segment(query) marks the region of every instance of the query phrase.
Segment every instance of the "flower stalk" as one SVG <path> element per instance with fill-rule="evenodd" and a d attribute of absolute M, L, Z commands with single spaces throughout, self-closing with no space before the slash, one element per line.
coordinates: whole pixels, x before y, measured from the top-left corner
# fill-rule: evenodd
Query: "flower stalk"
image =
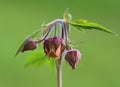
<path fill-rule="evenodd" d="M 62 56 L 59 60 L 58 58 L 57 65 L 57 77 L 58 83 L 58 87 L 62 87 Z"/>

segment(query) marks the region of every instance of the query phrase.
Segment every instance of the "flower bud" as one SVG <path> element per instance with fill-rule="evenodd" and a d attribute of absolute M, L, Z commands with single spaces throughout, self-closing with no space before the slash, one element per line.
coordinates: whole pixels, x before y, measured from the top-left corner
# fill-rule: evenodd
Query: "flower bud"
<path fill-rule="evenodd" d="M 44 41 L 44 50 L 45 54 L 49 57 L 56 58 L 60 58 L 63 52 L 64 52 L 65 46 L 63 39 L 58 37 L 52 37 L 54 38 L 49 38 Z"/>
<path fill-rule="evenodd" d="M 30 50 L 33 50 L 37 48 L 37 43 L 35 43 L 35 41 L 31 39 L 30 39 L 26 40 L 26 41 L 22 50 L 22 52 Z"/>
<path fill-rule="evenodd" d="M 80 60 L 81 59 L 81 55 L 79 51 L 77 50 L 70 50 L 66 53 L 65 58 L 65 60 L 69 63 L 73 70 L 74 68 L 75 70 L 76 66 Z"/>

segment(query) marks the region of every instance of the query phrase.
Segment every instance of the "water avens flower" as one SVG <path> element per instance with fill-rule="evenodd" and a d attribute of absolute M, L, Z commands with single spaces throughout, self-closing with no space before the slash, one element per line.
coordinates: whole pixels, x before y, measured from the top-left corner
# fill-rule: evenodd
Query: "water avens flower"
<path fill-rule="evenodd" d="M 44 51 L 46 55 L 50 58 L 50 57 L 53 58 L 60 58 L 62 54 L 64 51 L 65 47 L 64 40 L 62 38 L 58 37 L 52 37 L 54 38 L 49 38 L 44 41 L 44 45 L 43 48 L 44 46 Z"/>
<path fill-rule="evenodd" d="M 72 43 L 69 37 L 70 35 L 70 27 L 72 26 L 76 28 L 72 30 L 74 31 L 76 29 L 80 31 L 83 31 L 88 29 L 92 30 L 93 29 L 100 30 L 114 35 L 118 36 L 117 34 L 108 29 L 101 25 L 97 24 L 93 22 L 90 22 L 86 20 L 81 19 L 79 20 L 73 21 L 71 20 L 72 18 L 68 11 L 68 9 L 66 9 L 64 13 L 64 18 L 62 19 L 56 19 L 53 21 L 45 25 L 42 25 L 41 30 L 34 32 L 26 38 L 31 38 L 26 40 L 25 40 L 16 53 L 15 56 L 19 53 L 22 52 L 30 50 L 35 50 L 39 44 L 43 44 L 43 48 L 45 55 L 50 58 L 57 59 L 55 63 L 58 63 L 54 65 L 58 66 L 57 67 L 58 85 L 58 87 L 62 87 L 62 59 L 65 59 L 69 64 L 72 68 L 73 69 L 75 69 L 77 65 L 81 59 L 81 53 L 77 50 L 73 49 L 74 45 L 74 43 Z M 45 56 L 44 55 L 36 56 L 35 54 L 35 56 L 37 59 L 37 60 L 34 61 L 33 59 L 32 64 L 38 62 L 44 63 L 43 62 Z M 43 35 L 42 37 L 38 37 L 38 34 L 42 31 L 43 31 Z M 64 50 L 67 51 L 64 57 L 62 54 L 64 53 Z M 52 33 L 50 32 L 54 32 L 52 34 L 54 35 L 50 36 L 48 36 Z M 32 40 L 34 39 L 38 39 L 36 41 Z M 76 37 L 77 39 L 79 35 L 77 35 Z M 43 58 L 41 59 L 43 60 L 39 59 L 39 61 L 38 58 Z M 40 49 L 42 50 L 41 47 Z M 34 54 L 33 57 L 34 58 Z M 29 64 L 31 64 L 30 62 Z"/>
<path fill-rule="evenodd" d="M 73 70 L 74 69 L 75 69 L 77 65 L 81 59 L 81 53 L 77 50 L 72 50 L 72 49 L 68 51 L 67 52 L 65 56 L 65 60 L 69 63 Z"/>
<path fill-rule="evenodd" d="M 37 48 L 37 44 L 34 40 L 30 39 L 26 40 L 26 41 L 24 45 L 22 50 L 20 51 L 22 52 L 30 50 L 35 50 Z"/>

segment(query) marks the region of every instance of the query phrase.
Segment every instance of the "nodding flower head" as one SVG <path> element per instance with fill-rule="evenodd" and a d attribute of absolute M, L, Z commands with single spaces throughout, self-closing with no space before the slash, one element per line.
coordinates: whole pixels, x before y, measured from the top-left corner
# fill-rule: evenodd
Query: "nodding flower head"
<path fill-rule="evenodd" d="M 23 47 L 22 52 L 30 50 L 35 50 L 37 48 L 37 44 L 34 40 L 30 39 L 26 40 L 26 41 Z"/>
<path fill-rule="evenodd" d="M 65 49 L 65 47 L 64 40 L 62 38 L 56 37 L 52 37 L 54 38 L 49 38 L 44 41 L 44 51 L 46 55 L 50 58 L 50 57 L 55 58 L 60 58 Z"/>
<path fill-rule="evenodd" d="M 73 70 L 74 69 L 75 69 L 77 64 L 78 64 L 81 58 L 81 55 L 79 51 L 77 50 L 71 50 L 67 51 L 67 52 L 65 56 L 65 60 L 69 63 Z"/>

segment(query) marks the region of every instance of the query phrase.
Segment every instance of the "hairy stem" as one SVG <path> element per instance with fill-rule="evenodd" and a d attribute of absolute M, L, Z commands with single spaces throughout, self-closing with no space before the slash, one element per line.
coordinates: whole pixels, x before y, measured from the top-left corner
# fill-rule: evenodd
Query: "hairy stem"
<path fill-rule="evenodd" d="M 57 67 L 57 75 L 58 83 L 58 87 L 62 87 L 62 56 L 59 60 L 58 58 Z"/>
<path fill-rule="evenodd" d="M 69 27 L 67 22 L 63 22 L 64 29 L 66 41 L 66 45 L 67 44 L 69 43 L 68 30 Z"/>
<path fill-rule="evenodd" d="M 37 41 L 36 42 L 36 43 L 40 43 L 46 39 L 50 33 L 52 29 L 53 25 L 49 25 L 48 28 L 49 28 L 46 34 L 45 35 L 41 40 L 41 38 Z"/>
<path fill-rule="evenodd" d="M 61 19 L 57 19 L 52 22 L 48 24 L 48 30 L 46 34 L 45 33 L 45 37 L 44 35 L 43 38 L 37 39 L 39 40 L 35 42 L 37 43 L 40 43 L 46 39 L 50 33 L 53 27 L 55 27 L 55 37 L 57 33 L 56 28 L 58 23 L 62 23 L 64 21 Z"/>
<path fill-rule="evenodd" d="M 57 36 L 57 23 L 55 23 L 54 28 L 55 29 L 54 36 Z"/>

